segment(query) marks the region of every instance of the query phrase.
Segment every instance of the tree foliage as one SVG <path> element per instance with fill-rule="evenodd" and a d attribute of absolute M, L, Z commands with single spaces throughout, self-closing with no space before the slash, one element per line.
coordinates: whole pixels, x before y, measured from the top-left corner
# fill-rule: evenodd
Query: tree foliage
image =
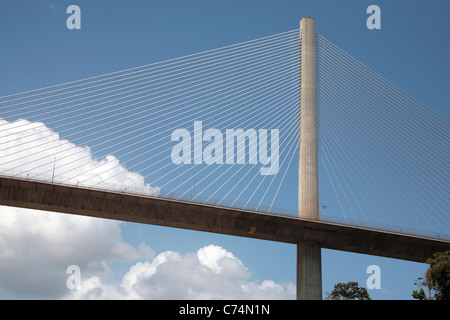
<path fill-rule="evenodd" d="M 327 299 L 330 300 L 371 300 L 371 299 L 366 289 L 358 286 L 358 282 L 349 282 L 345 283 L 337 283 L 334 287 L 333 292 L 327 292 Z"/>
<path fill-rule="evenodd" d="M 413 298 L 421 300 L 450 300 L 450 250 L 434 254 L 433 257 L 427 260 L 429 267 L 425 274 L 425 278 L 418 278 L 415 284 L 421 287 L 420 290 L 414 290 L 412 294 Z M 424 287 L 428 290 L 428 298 L 425 292 Z"/>
<path fill-rule="evenodd" d="M 434 254 L 432 258 L 427 261 L 430 266 L 426 272 L 425 276 L 426 280 L 430 287 L 435 292 L 434 297 L 437 300 L 450 300 L 450 250 L 440 253 Z"/>
<path fill-rule="evenodd" d="M 412 294 L 412 295 L 414 299 L 423 300 L 427 300 L 427 298 L 425 292 L 423 288 L 420 288 L 420 290 L 414 290 Z"/>

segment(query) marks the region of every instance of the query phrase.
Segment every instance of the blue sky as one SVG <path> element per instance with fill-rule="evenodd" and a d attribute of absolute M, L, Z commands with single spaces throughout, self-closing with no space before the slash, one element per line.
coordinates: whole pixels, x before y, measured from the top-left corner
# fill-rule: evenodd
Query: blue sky
<path fill-rule="evenodd" d="M 0 13 L 0 96 L 52 85 L 148 64 L 283 32 L 298 28 L 301 17 L 310 16 L 316 18 L 316 31 L 436 112 L 448 119 L 450 94 L 448 89 L 449 81 L 450 29 L 448 25 L 447 13 L 450 8 L 448 1 L 300 1 L 233 0 L 221 1 L 106 1 L 18 0 L 2 2 Z M 121 223 L 120 228 L 121 241 L 135 248 L 144 243 L 153 249 L 156 255 L 170 250 L 185 256 L 211 244 L 222 247 L 239 259 L 249 271 L 251 282 L 260 283 L 266 278 L 280 284 L 295 283 L 296 249 L 293 245 L 130 223 Z M 365 268 L 374 264 L 381 267 L 381 290 L 370 290 L 369 294 L 375 299 L 410 299 L 415 279 L 423 275 L 427 265 L 384 258 L 327 250 L 322 250 L 323 292 L 330 291 L 336 282 L 357 281 L 364 286 L 368 275 Z M 74 3 L 82 9 L 81 30 L 67 30 L 66 25 L 66 7 Z M 366 25 L 366 7 L 375 3 L 381 7 L 381 30 L 367 30 Z M 136 260 L 121 261 L 104 257 L 112 272 L 120 277 L 136 264 Z M 28 297 L 21 289 L 15 291 L 0 283 L 0 297 L 17 298 Z M 295 193 L 288 193 L 290 202 L 296 203 Z"/>

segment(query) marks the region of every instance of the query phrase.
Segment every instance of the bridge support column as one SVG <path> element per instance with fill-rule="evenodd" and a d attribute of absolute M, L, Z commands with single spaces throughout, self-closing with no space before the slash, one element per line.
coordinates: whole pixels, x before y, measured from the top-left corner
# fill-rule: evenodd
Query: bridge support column
<path fill-rule="evenodd" d="M 300 116 L 301 114 L 300 129 L 299 174 L 299 184 L 298 182 L 299 194 L 298 198 L 299 204 L 299 217 L 316 220 L 319 220 L 318 175 L 317 131 L 316 88 L 315 40 L 315 19 L 304 17 L 300 22 L 301 51 Z M 297 245 L 297 299 L 311 299 L 318 300 L 322 299 L 321 260 L 321 248 L 319 243 L 310 241 L 305 241 Z"/>
<path fill-rule="evenodd" d="M 304 300 L 318 300 L 322 299 L 322 286 L 321 263 L 321 248 L 319 243 L 315 242 L 304 241 L 297 245 L 297 299 Z"/>

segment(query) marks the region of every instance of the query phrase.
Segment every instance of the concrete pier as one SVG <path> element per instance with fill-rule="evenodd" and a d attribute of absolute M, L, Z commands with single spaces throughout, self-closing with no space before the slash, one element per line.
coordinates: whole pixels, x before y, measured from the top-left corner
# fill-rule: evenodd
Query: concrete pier
<path fill-rule="evenodd" d="M 299 217 L 308 219 L 319 220 L 318 177 L 317 129 L 316 84 L 315 43 L 315 19 L 304 17 L 300 22 L 301 57 L 300 110 L 301 119 L 300 124 L 299 176 L 298 187 L 299 191 L 298 198 Z M 320 243 L 312 241 L 306 241 L 298 244 L 297 253 L 297 299 L 318 300 L 322 300 L 321 249 Z"/>

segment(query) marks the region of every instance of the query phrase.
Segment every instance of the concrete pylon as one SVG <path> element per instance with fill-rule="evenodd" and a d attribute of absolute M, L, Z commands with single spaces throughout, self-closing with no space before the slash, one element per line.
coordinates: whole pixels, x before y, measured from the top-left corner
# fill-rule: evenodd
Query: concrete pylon
<path fill-rule="evenodd" d="M 299 176 L 299 193 L 298 197 L 299 205 L 299 217 L 318 220 L 319 216 L 318 181 L 317 127 L 316 86 L 315 41 L 315 20 L 312 18 L 304 17 L 300 22 L 301 51 L 300 116 L 301 114 L 300 129 Z M 321 249 L 320 243 L 312 241 L 303 241 L 297 245 L 297 299 L 316 300 L 322 299 Z"/>

